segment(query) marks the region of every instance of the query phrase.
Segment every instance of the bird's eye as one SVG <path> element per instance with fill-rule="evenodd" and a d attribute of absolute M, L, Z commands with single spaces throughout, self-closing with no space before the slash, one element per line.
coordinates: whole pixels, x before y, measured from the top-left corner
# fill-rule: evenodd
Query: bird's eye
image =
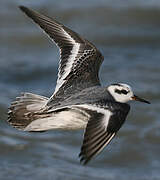
<path fill-rule="evenodd" d="M 121 90 L 121 93 L 126 95 L 127 93 L 128 95 L 128 91 L 124 90 Z"/>

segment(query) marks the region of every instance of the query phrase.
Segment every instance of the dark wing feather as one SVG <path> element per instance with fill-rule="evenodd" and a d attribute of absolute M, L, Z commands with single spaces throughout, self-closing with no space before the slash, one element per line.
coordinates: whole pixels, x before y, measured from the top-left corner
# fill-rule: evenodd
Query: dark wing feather
<path fill-rule="evenodd" d="M 103 57 L 93 44 L 92 44 L 78 35 L 78 34 L 51 18 L 38 13 L 38 12 L 34 11 L 23 6 L 19 8 L 24 12 L 35 22 L 42 28 L 57 45 L 60 49 L 60 58 L 58 78 L 56 87 L 53 95 L 50 101 L 51 101 L 59 96 L 67 95 L 75 91 L 79 91 L 87 87 L 98 85 L 100 85 L 98 74 L 100 66 L 103 60 Z"/>
<path fill-rule="evenodd" d="M 113 138 L 124 122 L 127 115 L 129 111 L 129 106 L 127 105 L 121 105 L 121 103 L 108 103 L 108 106 L 106 110 L 104 107 L 99 107 L 95 108 L 94 106 L 82 107 L 90 114 L 90 118 L 87 125 L 84 135 L 83 146 L 82 144 L 80 155 L 79 153 L 80 160 L 83 164 L 87 164 L 92 158 L 93 157 L 100 153 L 103 149 Z M 82 104 L 81 107 L 83 106 Z"/>

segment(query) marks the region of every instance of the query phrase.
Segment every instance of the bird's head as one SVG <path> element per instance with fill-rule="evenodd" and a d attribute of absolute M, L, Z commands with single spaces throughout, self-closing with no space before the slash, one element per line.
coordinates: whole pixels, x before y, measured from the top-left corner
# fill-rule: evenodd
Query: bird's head
<path fill-rule="evenodd" d="M 107 88 L 109 92 L 117 102 L 125 103 L 129 101 L 134 100 L 150 104 L 150 102 L 138 97 L 139 96 L 134 95 L 134 94 L 131 87 L 129 85 L 121 83 L 115 83 L 117 84 L 112 84 Z"/>

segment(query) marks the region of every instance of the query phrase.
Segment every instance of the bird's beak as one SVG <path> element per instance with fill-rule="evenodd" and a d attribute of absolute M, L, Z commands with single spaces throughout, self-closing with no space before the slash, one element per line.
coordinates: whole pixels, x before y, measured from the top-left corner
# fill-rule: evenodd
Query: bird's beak
<path fill-rule="evenodd" d="M 150 102 L 139 97 L 135 95 L 133 97 L 132 95 L 132 100 L 138 101 L 150 104 Z"/>

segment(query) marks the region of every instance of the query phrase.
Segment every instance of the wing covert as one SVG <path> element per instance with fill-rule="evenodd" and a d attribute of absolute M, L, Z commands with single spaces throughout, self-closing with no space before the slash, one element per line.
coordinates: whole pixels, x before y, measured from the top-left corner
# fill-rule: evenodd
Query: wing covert
<path fill-rule="evenodd" d="M 103 57 L 93 44 L 79 36 L 79 35 L 60 23 L 53 19 L 20 5 L 20 9 L 24 12 L 36 23 L 43 29 L 56 44 L 60 49 L 60 57 L 58 77 L 56 87 L 54 93 L 51 97 L 51 100 L 56 97 L 66 94 L 74 93 L 74 91 L 79 91 L 87 87 L 98 85 L 100 85 L 99 79 L 98 75 L 100 66 L 103 60 Z"/>

